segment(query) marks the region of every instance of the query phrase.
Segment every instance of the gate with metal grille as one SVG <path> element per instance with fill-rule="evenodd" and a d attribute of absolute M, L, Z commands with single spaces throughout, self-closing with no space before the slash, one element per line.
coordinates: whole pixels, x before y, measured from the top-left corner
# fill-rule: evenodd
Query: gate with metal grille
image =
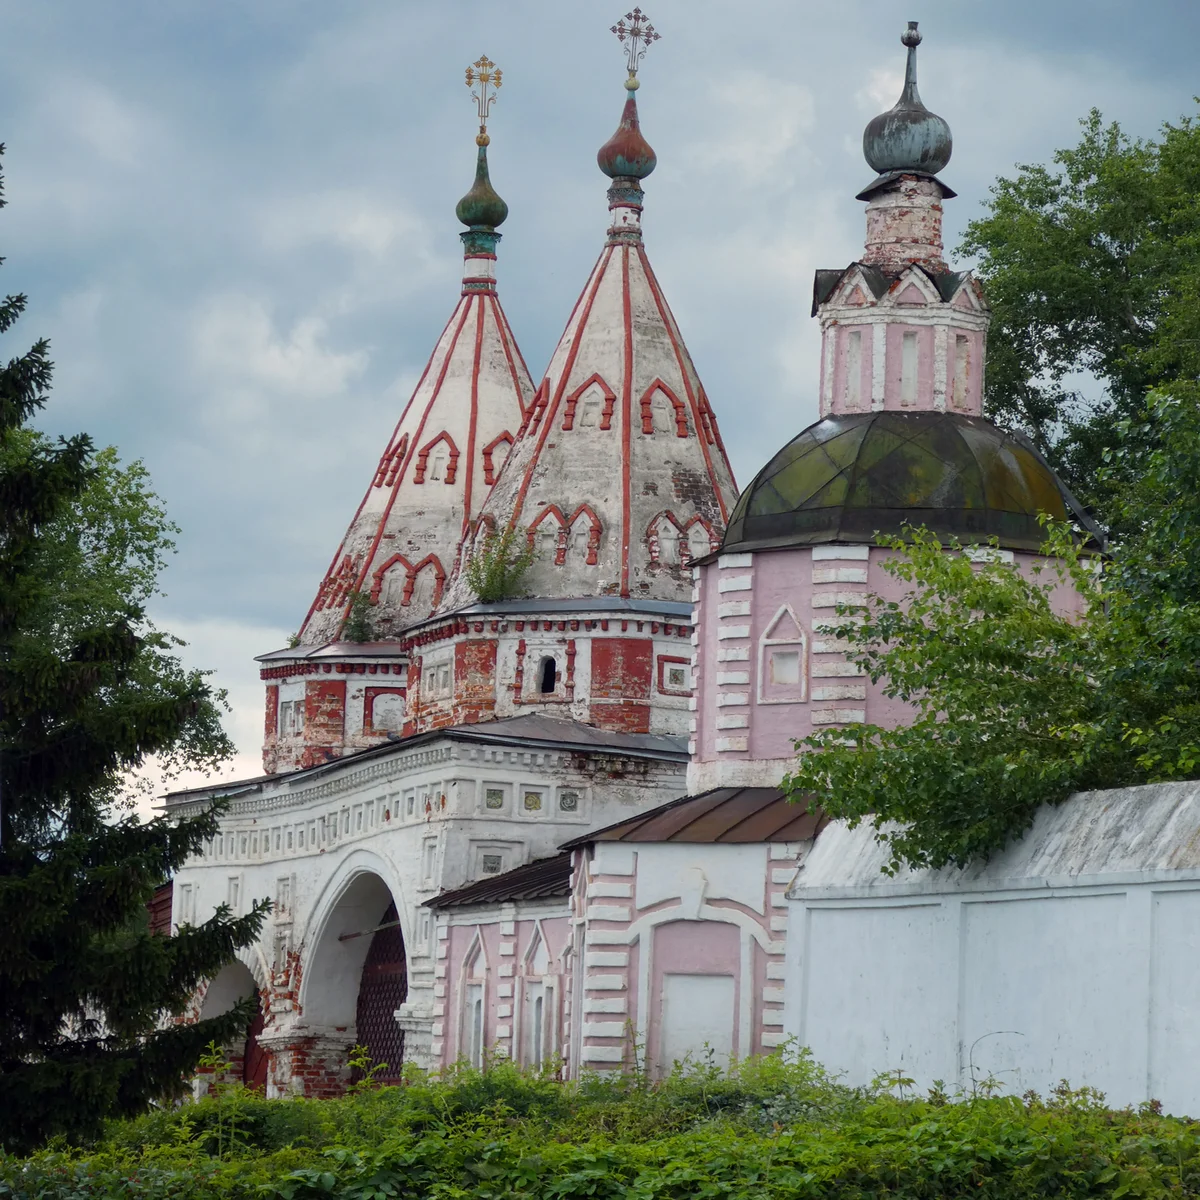
<path fill-rule="evenodd" d="M 361 976 L 357 1005 L 357 1041 L 365 1046 L 373 1064 L 382 1063 L 388 1064 L 375 1078 L 381 1082 L 398 1082 L 402 1073 L 404 1034 L 393 1015 L 407 996 L 407 976 L 405 947 L 394 901 L 381 918 L 379 929 L 374 933 Z"/>

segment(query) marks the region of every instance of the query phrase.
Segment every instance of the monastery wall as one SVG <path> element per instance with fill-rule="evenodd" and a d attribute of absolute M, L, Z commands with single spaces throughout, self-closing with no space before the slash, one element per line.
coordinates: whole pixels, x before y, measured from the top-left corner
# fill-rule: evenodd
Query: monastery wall
<path fill-rule="evenodd" d="M 1102 1090 L 1113 1107 L 1160 1100 L 1168 1112 L 1185 1115 L 1200 1108 L 1196 1063 L 1200 1045 L 1200 783 L 1189 782 L 1079 794 L 1060 806 L 1042 808 L 1029 832 L 986 862 L 964 870 L 881 872 L 889 854 L 868 825 L 851 831 L 839 822 L 824 828 L 789 894 L 792 932 L 787 955 L 785 1030 L 851 1085 L 866 1084 L 880 1072 L 899 1070 L 921 1091 L 937 1080 L 968 1091 L 989 1079 L 1005 1093 L 1047 1092 L 1063 1079 Z"/>

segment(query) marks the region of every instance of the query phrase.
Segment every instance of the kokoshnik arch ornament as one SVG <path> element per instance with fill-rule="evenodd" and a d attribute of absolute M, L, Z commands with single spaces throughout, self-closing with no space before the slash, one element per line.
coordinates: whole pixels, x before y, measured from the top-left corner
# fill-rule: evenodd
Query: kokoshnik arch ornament
<path fill-rule="evenodd" d="M 636 7 L 610 28 L 622 46 L 626 66 L 625 103 L 618 128 L 597 153 L 598 167 L 608 178 L 609 226 L 605 245 L 562 336 L 483 511 L 463 545 L 462 560 L 482 530 L 509 527 L 533 547 L 536 556 L 523 584 L 537 598 L 560 600 L 602 596 L 676 602 L 690 601 L 692 561 L 716 549 L 737 492 L 712 409 L 642 243 L 643 182 L 654 170 L 658 159 L 641 131 L 637 105 L 638 75 L 647 49 L 661 38 L 643 11 Z M 460 609 L 475 600 L 461 571 L 449 582 L 441 613 Z M 664 536 L 665 529 L 689 531 L 686 539 Z"/>
<path fill-rule="evenodd" d="M 372 682 L 402 694 L 407 671 L 396 637 L 428 617 L 443 598 L 464 530 L 471 526 L 509 451 L 533 394 L 533 384 L 497 295 L 496 254 L 508 208 L 490 181 L 488 120 L 503 79 L 500 67 L 482 55 L 464 72 L 478 121 L 475 179 L 454 210 L 462 225 L 464 267 L 459 300 L 371 476 L 365 494 L 333 558 L 301 628 L 298 645 L 260 658 L 268 687 L 264 762 L 269 771 L 308 766 L 378 741 L 388 731 L 373 719 L 355 674 L 392 675 Z"/>

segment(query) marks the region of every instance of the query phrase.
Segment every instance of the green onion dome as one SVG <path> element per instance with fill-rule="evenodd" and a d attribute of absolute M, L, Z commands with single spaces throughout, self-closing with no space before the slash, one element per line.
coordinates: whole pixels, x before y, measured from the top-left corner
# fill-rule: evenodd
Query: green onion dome
<path fill-rule="evenodd" d="M 983 418 L 949 412 L 884 412 L 832 417 L 810 426 L 779 451 L 740 496 L 727 528 L 721 553 L 792 547 L 832 542 L 874 543 L 878 534 L 900 534 L 904 525 L 923 526 L 947 539 L 973 543 L 996 537 L 1003 548 L 1036 552 L 1045 541 L 1039 514 L 1079 523 L 1103 547 L 1104 535 L 1032 445 Z"/>
<path fill-rule="evenodd" d="M 476 139 L 478 148 L 476 177 L 472 187 L 456 206 L 456 218 L 466 226 L 493 229 L 506 221 L 509 207 L 493 188 L 489 176 L 486 151 L 490 140 L 486 133 L 481 133 Z"/>

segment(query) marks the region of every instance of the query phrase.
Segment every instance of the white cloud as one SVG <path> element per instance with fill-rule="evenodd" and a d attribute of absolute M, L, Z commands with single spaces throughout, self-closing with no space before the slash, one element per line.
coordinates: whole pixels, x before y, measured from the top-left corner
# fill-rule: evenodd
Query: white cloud
<path fill-rule="evenodd" d="M 290 398 L 330 400 L 344 393 L 352 380 L 362 374 L 368 361 L 365 350 L 339 351 L 327 346 L 328 324 L 321 316 L 302 316 L 281 330 L 267 299 L 234 293 L 210 297 L 197 315 L 193 331 L 193 353 L 196 366 L 208 376 L 217 395 L 236 397 L 239 403 L 254 397 L 257 390 L 286 395 Z"/>

